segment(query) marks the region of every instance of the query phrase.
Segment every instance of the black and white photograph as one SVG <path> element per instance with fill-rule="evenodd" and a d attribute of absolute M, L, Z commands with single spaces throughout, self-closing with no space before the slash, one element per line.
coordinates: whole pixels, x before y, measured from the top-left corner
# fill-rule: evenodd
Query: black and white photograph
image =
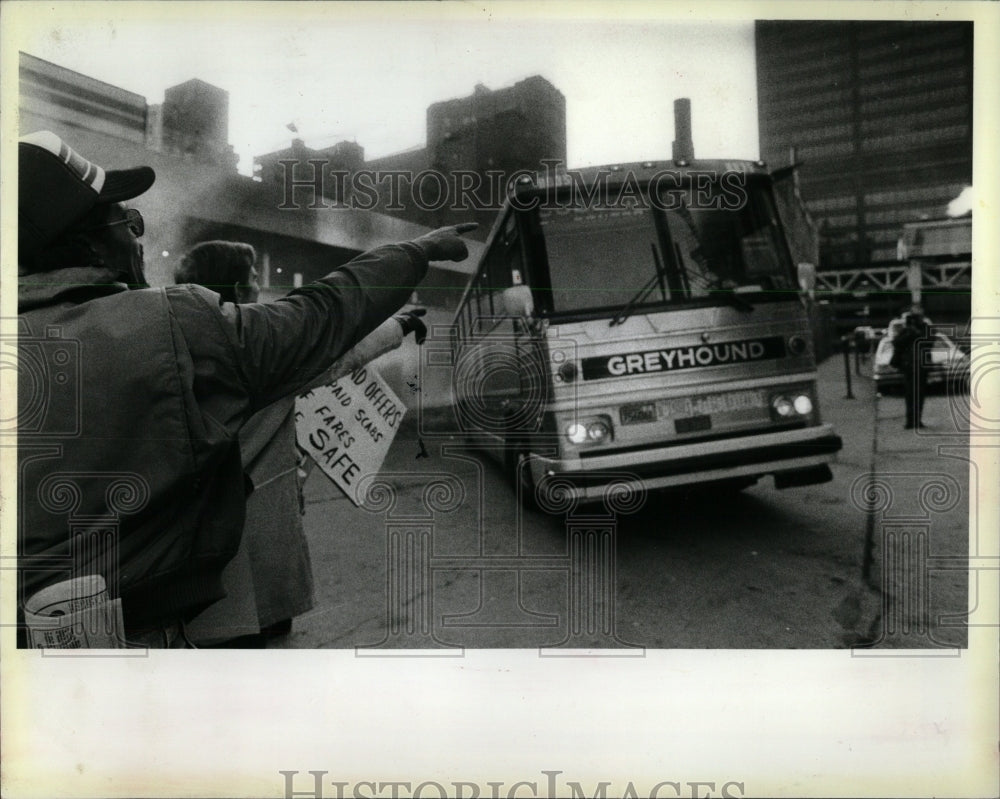
<path fill-rule="evenodd" d="M 996 76 L 1000 12 L 990 3 L 703 4 L 649 3 L 71 2 L 50 5 L 15 0 L 2 5 L 3 286 L 0 333 L 3 483 L 3 792 L 5 796 L 522 797 L 991 796 L 998 790 L 998 390 Z"/>

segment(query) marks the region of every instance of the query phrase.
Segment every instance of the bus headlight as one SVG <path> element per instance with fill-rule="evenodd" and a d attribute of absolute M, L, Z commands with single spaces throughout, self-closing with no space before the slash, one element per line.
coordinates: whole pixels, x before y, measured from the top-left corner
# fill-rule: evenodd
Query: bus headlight
<path fill-rule="evenodd" d="M 814 406 L 813 402 L 808 393 L 799 391 L 771 396 L 771 403 L 772 415 L 777 420 L 787 420 L 807 416 L 812 413 Z"/>
<path fill-rule="evenodd" d="M 777 396 L 772 401 L 772 407 L 774 411 L 779 417 L 786 418 L 792 416 L 795 412 L 794 406 L 787 396 Z"/>
<path fill-rule="evenodd" d="M 565 426 L 564 433 L 569 442 L 576 445 L 587 444 L 598 444 L 612 439 L 612 431 L 610 421 L 604 418 L 598 418 L 589 420 L 573 422 Z"/>
<path fill-rule="evenodd" d="M 598 420 L 587 425 L 587 439 L 595 443 L 598 443 L 605 440 L 609 436 L 610 432 L 608 425 L 602 421 Z"/>
<path fill-rule="evenodd" d="M 570 442 L 576 444 L 580 444 L 586 441 L 588 436 L 586 426 L 579 423 L 572 423 L 567 426 L 565 430 L 565 435 Z"/>

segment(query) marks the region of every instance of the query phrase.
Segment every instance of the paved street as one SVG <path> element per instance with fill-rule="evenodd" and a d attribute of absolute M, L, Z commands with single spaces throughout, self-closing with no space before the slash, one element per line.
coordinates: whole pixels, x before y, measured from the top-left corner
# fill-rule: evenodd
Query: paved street
<path fill-rule="evenodd" d="M 609 648 L 624 656 L 645 648 L 835 648 L 871 644 L 881 647 L 954 647 L 967 641 L 961 617 L 967 606 L 968 507 L 967 398 L 935 393 L 927 399 L 924 431 L 904 431 L 902 396 L 876 397 L 870 378 L 853 375 L 854 399 L 845 399 L 843 358 L 834 355 L 820 367 L 821 410 L 845 441 L 830 484 L 775 491 L 769 478 L 738 494 L 683 492 L 653 495 L 634 513 L 599 519 L 587 508 L 559 516 L 517 511 L 513 487 L 492 460 L 464 448 L 457 437 L 424 438 L 425 458 L 413 426 L 403 427 L 385 464 L 379 510 L 358 510 L 316 469 L 306 483 L 306 522 L 316 579 L 317 608 L 296 620 L 291 635 L 271 642 L 273 648 L 360 647 L 374 654 L 389 648 L 540 647 L 555 655 L 568 649 Z"/>

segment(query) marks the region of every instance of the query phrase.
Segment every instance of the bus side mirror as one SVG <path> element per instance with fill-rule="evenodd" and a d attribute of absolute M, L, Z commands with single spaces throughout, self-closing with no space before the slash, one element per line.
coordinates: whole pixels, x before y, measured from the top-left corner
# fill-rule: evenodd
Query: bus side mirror
<path fill-rule="evenodd" d="M 802 262 L 797 265 L 797 273 L 798 281 L 801 291 L 810 297 L 810 299 L 814 299 L 816 282 L 816 266 L 808 262 Z"/>
<path fill-rule="evenodd" d="M 504 289 L 501 295 L 504 314 L 518 319 L 531 318 L 534 313 L 533 300 L 530 289 L 527 285 L 519 285 Z"/>

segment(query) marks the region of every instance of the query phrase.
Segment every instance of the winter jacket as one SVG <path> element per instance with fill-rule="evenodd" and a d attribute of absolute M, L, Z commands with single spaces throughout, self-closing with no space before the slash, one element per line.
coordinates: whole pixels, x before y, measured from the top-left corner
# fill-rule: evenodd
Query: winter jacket
<path fill-rule="evenodd" d="M 919 321 L 914 324 L 908 323 L 892 338 L 893 353 L 890 361 L 890 365 L 908 375 L 916 374 L 921 375 L 925 370 L 921 369 L 919 347 L 919 342 L 927 340 L 929 334 L 926 323 Z"/>
<path fill-rule="evenodd" d="M 404 304 L 427 270 L 427 259 L 421 247 L 408 243 L 377 248 L 275 303 L 242 305 L 223 303 L 215 292 L 193 285 L 129 291 L 99 268 L 86 267 L 22 276 L 19 283 L 18 394 L 18 502 L 20 595 L 22 599 L 51 583 L 81 574 L 102 573 L 112 596 L 121 595 L 127 630 L 140 630 L 188 618 L 223 596 L 220 571 L 237 550 L 243 526 L 248 483 L 244 475 L 237 432 L 253 413 L 312 381 L 337 358 Z"/>

